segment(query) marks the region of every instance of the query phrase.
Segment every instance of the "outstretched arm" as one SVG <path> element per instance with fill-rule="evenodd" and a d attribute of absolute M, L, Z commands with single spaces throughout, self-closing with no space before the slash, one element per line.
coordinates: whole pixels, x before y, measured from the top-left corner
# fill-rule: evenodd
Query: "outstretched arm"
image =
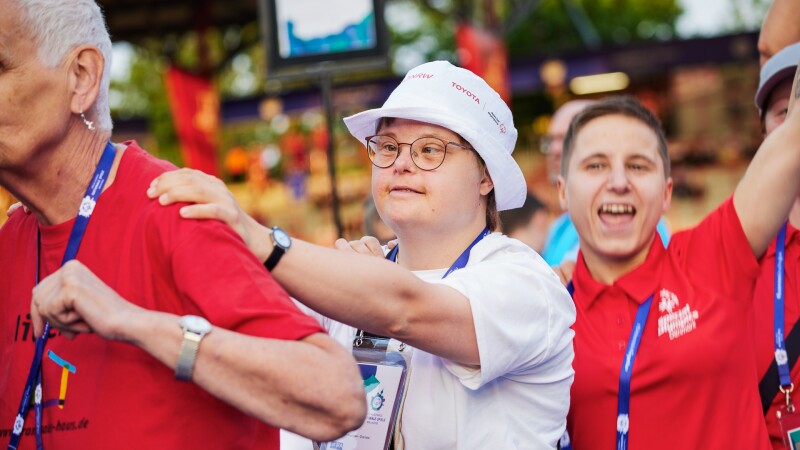
<path fill-rule="evenodd" d="M 201 342 L 193 372 L 193 381 L 214 396 L 263 421 L 316 440 L 325 441 L 336 438 L 361 425 L 366 412 L 363 385 L 354 361 L 346 350 L 323 333 L 316 333 L 298 341 L 289 341 L 252 337 L 215 327 Z M 184 336 L 176 315 L 143 309 L 127 301 L 106 285 L 81 263 L 73 259 L 34 288 L 31 312 L 36 335 L 41 335 L 45 320 L 71 338 L 77 333 L 93 332 L 106 339 L 128 342 L 139 347 L 174 371 Z"/>
<path fill-rule="evenodd" d="M 787 216 L 800 188 L 800 114 L 797 110 L 797 101 L 800 94 L 800 71 L 797 71 L 789 105 L 789 111 L 784 123 L 774 131 L 764 140 L 735 191 L 733 200 L 736 211 L 755 257 L 760 257 L 774 238 Z"/>
<path fill-rule="evenodd" d="M 433 354 L 462 364 L 479 365 L 480 360 L 472 313 L 468 299 L 456 290 L 448 286 L 423 282 L 411 272 L 393 263 L 360 253 L 374 253 L 369 250 L 369 240 L 361 250 L 353 246 L 354 252 L 340 250 L 349 244 L 342 242 L 337 244 L 338 250 L 321 247 L 294 239 L 290 250 L 284 256 L 271 274 L 292 296 L 318 312 L 337 321 L 375 333 L 392 337 Z M 196 204 L 181 207 L 180 214 L 186 218 L 210 218 L 224 221 L 237 232 L 260 261 L 266 260 L 272 250 L 271 231 L 243 212 L 221 180 L 194 170 L 183 169 L 163 174 L 155 180 L 147 194 L 165 205 L 177 202 L 191 202 Z"/>

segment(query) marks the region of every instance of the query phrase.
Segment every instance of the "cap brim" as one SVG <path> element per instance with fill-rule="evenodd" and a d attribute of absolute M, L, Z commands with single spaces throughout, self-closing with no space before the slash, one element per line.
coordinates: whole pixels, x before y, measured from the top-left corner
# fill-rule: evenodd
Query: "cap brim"
<path fill-rule="evenodd" d="M 766 105 L 769 95 L 777 85 L 784 80 L 792 78 L 798 65 L 794 64 L 783 67 L 770 76 L 768 80 L 757 90 L 755 101 L 759 111 L 763 111 Z"/>

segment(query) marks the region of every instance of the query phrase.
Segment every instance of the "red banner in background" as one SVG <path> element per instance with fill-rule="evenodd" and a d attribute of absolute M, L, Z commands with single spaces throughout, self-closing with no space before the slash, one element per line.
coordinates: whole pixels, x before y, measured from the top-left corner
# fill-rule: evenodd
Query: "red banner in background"
<path fill-rule="evenodd" d="M 510 87 L 508 71 L 508 59 L 507 50 L 502 40 L 488 32 L 466 24 L 459 24 L 456 33 L 456 43 L 458 50 L 459 63 L 462 67 L 471 71 L 482 78 L 493 88 L 497 91 L 506 103 L 510 103 Z"/>
<path fill-rule="evenodd" d="M 180 143 L 182 157 L 186 166 L 197 169 L 214 176 L 219 176 L 216 157 L 217 135 L 219 127 L 219 97 L 210 79 L 191 74 L 171 66 L 167 71 L 165 77 L 166 87 L 171 111 L 176 130 Z"/>

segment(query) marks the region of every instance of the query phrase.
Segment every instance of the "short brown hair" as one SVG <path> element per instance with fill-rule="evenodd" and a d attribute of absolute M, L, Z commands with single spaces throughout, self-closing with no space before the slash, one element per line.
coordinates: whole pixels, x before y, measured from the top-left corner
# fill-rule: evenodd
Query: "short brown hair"
<path fill-rule="evenodd" d="M 651 129 L 657 138 L 659 154 L 663 162 L 665 179 L 670 176 L 670 162 L 666 138 L 660 121 L 655 115 L 632 96 L 613 96 L 587 107 L 575 116 L 571 122 L 564 140 L 561 164 L 561 175 L 566 179 L 568 163 L 574 148 L 578 133 L 586 124 L 595 119 L 610 115 L 621 115 L 639 120 Z"/>
<path fill-rule="evenodd" d="M 486 222 L 486 227 L 491 231 L 495 231 L 499 229 L 500 225 L 500 214 L 497 209 L 497 207 L 494 188 L 487 196 L 486 214 L 485 218 Z M 459 143 L 468 147 L 468 148 L 477 158 L 481 170 L 488 172 L 485 162 L 471 144 L 458 134 L 454 132 L 458 137 Z M 383 127 L 391 125 L 396 118 L 390 117 L 381 117 L 376 124 L 376 133 L 378 133 Z"/>

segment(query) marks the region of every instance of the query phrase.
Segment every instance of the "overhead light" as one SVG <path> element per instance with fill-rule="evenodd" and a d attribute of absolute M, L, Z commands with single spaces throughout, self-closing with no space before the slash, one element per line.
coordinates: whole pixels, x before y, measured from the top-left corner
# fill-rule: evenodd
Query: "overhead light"
<path fill-rule="evenodd" d="M 574 94 L 579 95 L 622 90 L 628 87 L 630 79 L 624 72 L 614 72 L 612 73 L 607 73 L 573 78 L 569 84 L 570 89 Z"/>

